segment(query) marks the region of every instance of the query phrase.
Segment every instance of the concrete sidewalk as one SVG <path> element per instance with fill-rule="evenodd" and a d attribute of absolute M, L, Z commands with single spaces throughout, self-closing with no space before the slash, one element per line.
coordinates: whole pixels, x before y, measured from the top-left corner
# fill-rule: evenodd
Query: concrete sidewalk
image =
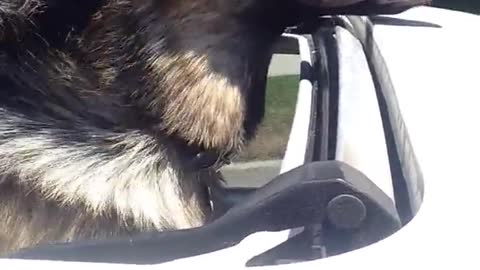
<path fill-rule="evenodd" d="M 299 55 L 287 55 L 275 54 L 272 58 L 268 72 L 268 76 L 273 76 L 292 75 L 296 75 L 300 74 L 300 65 L 301 61 Z"/>
<path fill-rule="evenodd" d="M 258 187 L 262 186 L 267 183 L 279 174 L 281 166 L 281 160 L 269 160 L 267 161 L 259 161 L 249 162 L 235 163 L 224 167 L 221 171 L 225 178 L 229 186 L 238 187 Z"/>

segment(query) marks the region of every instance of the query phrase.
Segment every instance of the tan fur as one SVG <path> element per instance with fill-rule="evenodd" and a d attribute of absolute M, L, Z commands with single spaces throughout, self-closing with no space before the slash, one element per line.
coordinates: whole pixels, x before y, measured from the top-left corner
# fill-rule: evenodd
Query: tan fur
<path fill-rule="evenodd" d="M 145 207 L 149 203 L 157 201 L 161 202 L 166 198 L 172 199 L 177 196 L 167 197 L 160 194 L 157 189 L 146 190 L 142 193 L 136 192 L 137 198 L 124 197 L 125 204 L 132 203 L 129 208 L 141 207 L 143 209 L 150 209 L 151 213 L 144 213 L 151 216 L 142 218 L 127 216 L 123 217 L 110 210 L 96 213 L 84 211 L 84 205 L 78 202 L 65 204 L 60 204 L 54 200 L 45 200 L 43 195 L 33 190 L 29 190 L 22 186 L 10 183 L 3 185 L 0 194 L 2 205 L 0 209 L 0 233 L 0 254 L 5 254 L 25 247 L 29 247 L 52 241 L 60 243 L 76 240 L 99 239 L 108 239 L 114 237 L 131 235 L 140 232 L 145 232 L 159 230 L 170 230 L 178 228 L 187 228 L 200 226 L 204 221 L 204 216 L 198 209 L 206 208 L 194 198 L 194 194 L 190 194 L 190 204 L 186 205 L 181 202 L 168 202 L 170 210 L 180 214 L 186 210 L 191 212 L 185 215 L 182 222 L 182 216 L 172 217 L 170 226 L 166 225 L 165 221 L 158 220 L 158 215 L 155 211 L 166 211 L 155 204 Z M 149 222 L 138 225 L 138 221 L 147 221 L 153 217 L 159 221 L 156 225 Z M 194 224 L 190 221 L 192 216 L 196 216 L 197 220 Z M 212 174 L 202 176 L 212 180 Z"/>
<path fill-rule="evenodd" d="M 162 108 L 161 115 L 167 134 L 182 134 L 188 143 L 202 145 L 207 148 L 232 150 L 238 150 L 242 142 L 242 126 L 244 119 L 245 107 L 238 88 L 221 75 L 209 69 L 207 57 L 191 53 L 175 57 L 160 57 L 152 61 L 150 77 L 156 74 L 165 74 L 159 78 L 151 79 L 156 83 L 163 85 L 168 85 L 167 91 L 158 95 L 156 99 L 150 104 L 151 108 Z M 165 72 L 166 66 L 171 67 Z"/>

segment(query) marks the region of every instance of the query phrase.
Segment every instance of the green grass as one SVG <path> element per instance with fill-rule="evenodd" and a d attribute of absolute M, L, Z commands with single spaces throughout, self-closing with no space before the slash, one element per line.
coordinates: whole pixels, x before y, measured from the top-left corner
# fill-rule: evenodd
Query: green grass
<path fill-rule="evenodd" d="M 264 119 L 259 127 L 255 139 L 250 143 L 244 152 L 240 155 L 239 160 L 256 160 L 281 159 L 285 150 L 295 110 L 299 78 L 298 74 L 285 76 L 270 77 L 267 83 L 265 115 Z"/>
<path fill-rule="evenodd" d="M 268 82 L 266 96 L 266 109 L 264 121 L 261 127 L 264 132 L 274 133 L 279 132 L 285 132 L 285 129 L 290 129 L 293 118 L 297 96 L 297 92 L 299 81 L 299 77 L 295 74 L 290 76 L 285 76 L 271 77 Z"/>

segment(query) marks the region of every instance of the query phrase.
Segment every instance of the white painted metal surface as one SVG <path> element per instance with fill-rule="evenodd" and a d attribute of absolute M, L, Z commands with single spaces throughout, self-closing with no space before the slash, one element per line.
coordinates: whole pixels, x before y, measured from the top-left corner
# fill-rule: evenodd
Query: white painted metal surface
<path fill-rule="evenodd" d="M 480 80 L 478 65 L 480 61 L 480 17 L 463 13 L 431 8 L 416 8 L 394 17 L 431 22 L 441 25 L 443 28 L 414 28 L 399 26 L 376 26 L 374 35 L 387 62 L 395 87 L 399 105 L 415 154 L 423 172 L 425 188 L 424 201 L 416 217 L 401 230 L 392 236 L 371 246 L 346 254 L 317 261 L 281 267 L 269 267 L 265 269 L 418 269 L 480 269 L 476 247 L 480 239 L 480 217 L 478 213 L 480 182 L 480 172 L 478 168 L 480 145 L 480 134 L 479 125 L 480 111 L 479 100 Z"/>
<path fill-rule="evenodd" d="M 304 164 L 305 160 L 305 155 L 308 143 L 308 133 L 310 125 L 310 119 L 312 107 L 312 92 L 313 87 L 311 81 L 302 78 L 299 83 L 299 87 L 297 97 L 296 109 L 286 149 L 282 163 L 280 174 L 291 170 Z M 312 63 L 310 47 L 307 39 L 301 35 L 285 34 L 283 36 L 287 38 L 293 38 L 298 40 L 301 61 L 304 61 L 311 65 Z"/>
<path fill-rule="evenodd" d="M 374 85 L 368 64 L 360 42 L 350 33 L 343 28 L 337 28 L 336 39 L 340 45 L 339 56 L 339 113 L 338 118 L 336 160 L 342 161 L 361 171 L 390 197 L 394 200 L 394 195 L 387 150 L 380 111 Z"/>

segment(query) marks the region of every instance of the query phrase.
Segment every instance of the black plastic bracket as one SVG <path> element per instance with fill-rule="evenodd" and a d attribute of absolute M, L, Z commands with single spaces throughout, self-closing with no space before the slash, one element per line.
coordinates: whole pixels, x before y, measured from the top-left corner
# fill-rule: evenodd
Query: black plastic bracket
<path fill-rule="evenodd" d="M 236 245 L 248 235 L 261 231 L 277 231 L 320 224 L 324 229 L 321 238 L 327 255 L 332 255 L 361 247 L 375 242 L 386 237 L 400 228 L 400 222 L 393 203 L 378 187 L 359 171 L 343 163 L 335 161 L 309 163 L 279 176 L 263 187 L 249 194 L 245 193 L 245 197 L 236 203 L 226 202 L 224 209 L 226 212 L 206 226 L 194 229 L 170 232 L 142 234 L 138 236 L 106 241 L 91 241 L 42 246 L 37 248 L 24 250 L 8 257 L 11 258 L 74 261 L 81 262 L 100 262 L 130 264 L 155 264 L 211 252 Z M 306 260 L 304 250 L 292 254 L 292 246 L 302 245 L 301 237 L 311 237 L 307 234 L 289 240 L 281 246 L 251 260 L 250 265 L 277 264 L 279 260 Z M 285 252 L 286 246 L 290 252 Z"/>

